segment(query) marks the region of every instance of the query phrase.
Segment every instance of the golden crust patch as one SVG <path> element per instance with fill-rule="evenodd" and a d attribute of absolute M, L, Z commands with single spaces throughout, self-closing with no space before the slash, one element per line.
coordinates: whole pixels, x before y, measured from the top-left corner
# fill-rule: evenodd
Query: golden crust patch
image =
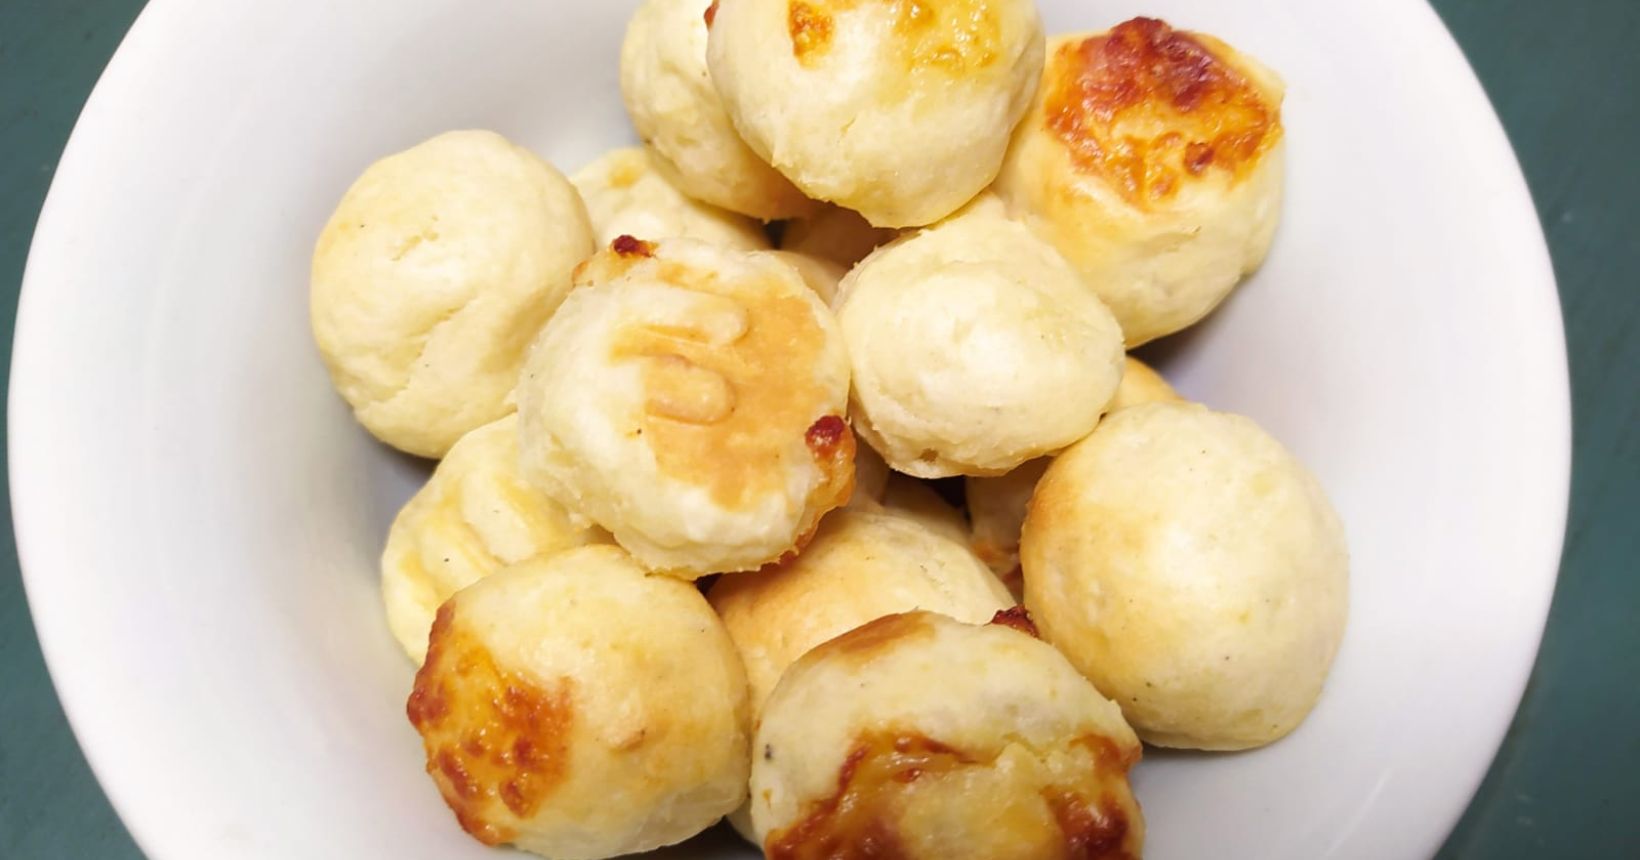
<path fill-rule="evenodd" d="M 906 70 L 935 69 L 954 74 L 977 71 L 996 62 L 1001 37 L 999 17 L 990 0 L 791 0 L 788 6 L 788 28 L 794 56 L 805 66 L 812 66 L 829 51 L 833 41 L 836 15 L 873 2 L 887 4 L 895 23 L 895 33 Z"/>
<path fill-rule="evenodd" d="M 485 647 L 459 627 L 452 601 L 440 607 L 432 629 L 426 662 L 418 672 L 406 707 L 409 720 L 423 738 L 428 770 L 463 829 L 486 845 L 508 843 L 516 834 L 510 822 L 532 816 L 565 778 L 569 758 L 568 739 L 574 716 L 570 685 L 567 679 L 548 689 L 498 667 Z"/>
<path fill-rule="evenodd" d="M 1106 33 L 1063 45 L 1049 59 L 1044 86 L 1044 121 L 1048 130 L 1065 146 L 1079 171 L 1102 178 L 1132 205 L 1142 208 L 1169 200 L 1187 183 L 1200 180 L 1213 172 L 1227 172 L 1232 180 L 1240 179 L 1282 135 L 1278 105 L 1269 103 L 1262 92 L 1203 41 L 1153 18 L 1134 18 Z"/>

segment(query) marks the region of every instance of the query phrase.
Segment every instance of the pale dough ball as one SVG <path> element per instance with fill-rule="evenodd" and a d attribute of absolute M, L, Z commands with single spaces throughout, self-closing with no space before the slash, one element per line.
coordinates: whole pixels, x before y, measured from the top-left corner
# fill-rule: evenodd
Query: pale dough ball
<path fill-rule="evenodd" d="M 793 558 L 761 571 L 725 575 L 707 593 L 746 664 L 754 715 L 787 666 L 815 646 L 879 617 L 921 608 L 981 624 L 1013 604 L 1011 597 L 966 547 L 903 517 L 841 510 L 828 516 L 807 548 Z"/>
<path fill-rule="evenodd" d="M 844 418 L 849 379 L 845 350 L 830 313 L 790 265 L 768 252 L 737 252 L 681 238 L 651 243 L 624 237 L 580 267 L 577 287 L 533 346 L 518 389 L 521 450 L 526 477 L 566 508 L 605 528 L 647 568 L 689 578 L 716 572 L 754 569 L 801 545 L 825 512 L 846 502 L 852 486 L 854 438 Z"/>
<path fill-rule="evenodd" d="M 769 857 L 822 857 L 831 846 L 873 844 L 891 846 L 890 856 L 912 860 L 1034 860 L 1046 857 L 1140 857 L 1145 827 L 1128 782 L 1128 770 L 1141 756 L 1141 746 L 1120 713 L 1055 650 L 1024 631 L 1001 624 L 972 626 L 926 611 L 882 618 L 813 649 L 787 671 L 764 707 L 754 740 L 750 806 L 755 832 Z"/>
<path fill-rule="evenodd" d="M 1250 420 L 1187 403 L 1158 402 L 1116 411 L 1087 438 L 1057 457 L 1035 490 L 1023 528 L 1021 550 L 1026 600 L 1046 639 L 1059 648 L 1098 688 L 1118 702 L 1141 737 L 1159 746 L 1230 750 L 1259 746 L 1280 738 L 1301 723 L 1319 697 L 1346 623 L 1348 562 L 1342 526 L 1318 483 L 1291 454 Z"/>
<path fill-rule="evenodd" d="M 427 649 L 428 633 L 438 607 L 454 593 L 505 566 L 608 538 L 600 529 L 575 525 L 562 507 L 528 485 L 519 473 L 515 414 L 468 433 L 452 447 L 424 487 L 415 494 L 394 519 L 382 558 L 382 591 L 390 630 L 413 659 L 421 663 Z"/>
<path fill-rule="evenodd" d="M 897 230 L 874 227 L 862 216 L 853 210 L 827 204 L 809 217 L 788 221 L 781 236 L 779 248 L 838 263 L 847 270 L 869 255 L 872 251 L 896 237 Z"/>
<path fill-rule="evenodd" d="M 657 157 L 657 165 L 683 193 L 712 205 L 764 220 L 794 217 L 810 211 L 815 204 L 746 145 L 736 131 L 708 75 L 706 59 L 710 0 L 648 0 L 633 14 L 626 31 L 620 55 L 620 82 L 623 99 L 636 130 Z"/>
<path fill-rule="evenodd" d="M 656 170 L 652 154 L 639 146 L 610 151 L 570 177 L 585 204 L 596 240 L 604 246 L 623 234 L 643 239 L 688 238 L 739 250 L 767 249 L 770 244 L 761 224 L 754 220 L 687 197 Z"/>
<path fill-rule="evenodd" d="M 444 134 L 371 165 L 347 191 L 317 241 L 311 269 L 310 313 L 315 339 L 335 385 L 367 430 L 387 444 L 419 456 L 440 458 L 461 436 L 512 411 L 509 399 L 526 346 L 569 291 L 571 269 L 594 249 L 584 208 L 571 185 L 550 165 L 491 131 L 459 131 Z"/>
<path fill-rule="evenodd" d="M 648 575 L 616 546 L 582 547 L 510 567 L 461 591 L 439 610 L 426 662 L 418 673 L 406 711 L 422 736 L 430 774 L 465 830 L 486 844 L 507 844 L 560 860 L 589 860 L 648 850 L 684 840 L 719 820 L 747 797 L 749 709 L 744 671 L 732 642 L 705 600 L 690 583 Z"/>
<path fill-rule="evenodd" d="M 1057 36 L 1050 40 L 1045 75 L 1032 110 L 1018 128 L 996 186 L 1012 211 L 1059 248 L 1116 315 L 1130 348 L 1191 325 L 1213 310 L 1243 277 L 1258 267 L 1269 249 L 1280 214 L 1283 180 L 1282 83 L 1260 64 L 1210 36 L 1175 31 L 1158 20 L 1138 18 L 1101 34 Z"/>
<path fill-rule="evenodd" d="M 719 0 L 709 39 L 708 56 L 711 77 L 734 124 L 749 146 L 810 196 L 856 210 L 879 227 L 923 226 L 947 216 L 985 188 L 996 177 L 1012 130 L 1026 110 L 1043 66 L 1043 39 L 1040 20 L 1031 0 L 924 0 L 890 3 L 859 3 L 852 0 Z"/>
<path fill-rule="evenodd" d="M 1019 540 L 1028 502 L 1036 484 L 1048 466 L 1050 457 L 1027 462 L 1000 477 L 970 476 L 965 479 L 965 492 L 971 524 L 972 548 L 1017 596 L 1023 586 L 1019 561 Z M 1107 413 L 1149 402 L 1180 399 L 1177 394 L 1159 374 L 1139 360 L 1130 356 L 1126 358 L 1121 382 L 1106 409 Z"/>
<path fill-rule="evenodd" d="M 853 368 L 852 414 L 857 432 L 896 470 L 919 477 L 1004 473 L 1027 460 L 1057 451 L 1089 433 L 1119 384 L 1123 357 L 1121 333 L 1109 311 L 1081 282 L 1059 254 L 1020 224 L 1005 218 L 993 200 L 981 199 L 949 221 L 901 238 L 873 253 L 844 279 L 835 304 Z"/>

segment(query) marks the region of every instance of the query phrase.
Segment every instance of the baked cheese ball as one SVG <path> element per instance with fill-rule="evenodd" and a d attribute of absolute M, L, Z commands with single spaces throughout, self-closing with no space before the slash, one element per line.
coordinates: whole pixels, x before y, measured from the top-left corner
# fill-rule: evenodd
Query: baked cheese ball
<path fill-rule="evenodd" d="M 1045 74 L 1031 111 L 1018 128 L 995 187 L 1014 213 L 1051 241 L 1118 317 L 1130 348 L 1189 326 L 1208 314 L 1267 254 L 1279 219 L 1283 184 L 1282 83 L 1256 61 L 1209 35 L 1177 31 L 1157 19 L 1135 18 L 1105 33 L 1059 36 L 1049 40 Z"/>
<path fill-rule="evenodd" d="M 1023 527 L 1021 547 L 1026 602 L 1047 640 L 1060 649 L 1100 690 L 1119 703 L 1142 739 L 1160 746 L 1232 751 L 1270 743 L 1296 728 L 1317 701 L 1343 633 L 1347 609 L 1348 561 L 1342 526 L 1318 483 L 1291 454 L 1249 419 L 1186 403 L 1157 402 L 1113 412 L 1090 436 L 1057 457 L 1035 489 Z"/>
<path fill-rule="evenodd" d="M 1057 451 L 1089 433 L 1119 384 L 1124 356 L 1120 330 L 1108 310 L 1081 283 L 1059 253 L 1003 214 L 996 201 L 982 198 L 951 219 L 885 245 L 852 270 L 844 280 L 834 304 L 853 367 L 852 413 L 857 431 L 896 471 L 927 478 L 966 474 L 1001 474 L 1032 458 Z"/>
<path fill-rule="evenodd" d="M 648 239 L 689 238 L 740 250 L 768 249 L 770 244 L 761 224 L 749 218 L 693 199 L 681 192 L 656 170 L 653 155 L 642 147 L 628 147 L 608 152 L 569 177 L 586 206 L 596 242 L 604 246 L 622 234 Z"/>
<path fill-rule="evenodd" d="M 1048 457 L 1027 462 L 1003 475 L 994 477 L 972 476 L 965 478 L 965 493 L 971 525 L 971 544 L 974 551 L 1018 595 L 1023 585 L 1019 566 L 1019 538 L 1028 503 L 1035 486 L 1050 461 Z M 1128 407 L 1161 400 L 1179 400 L 1178 395 L 1161 376 L 1138 359 L 1128 356 L 1125 361 L 1122 378 L 1106 410 L 1107 414 Z"/>
<path fill-rule="evenodd" d="M 883 617 L 813 649 L 786 672 L 763 708 L 754 740 L 750 806 L 754 831 L 769 858 L 882 856 L 920 860 L 1032 860 L 1040 858 L 1139 858 L 1145 822 L 1128 784 L 1128 770 L 1141 756 L 1141 745 L 1115 705 L 1101 695 L 1053 648 L 1030 635 L 1028 619 L 1004 617 L 1013 624 L 968 625 L 929 611 Z"/>
<path fill-rule="evenodd" d="M 450 449 L 429 480 L 401 510 L 392 524 L 382 558 L 382 590 L 389 627 L 406 652 L 419 663 L 424 659 L 430 629 L 438 607 L 458 591 L 505 566 L 593 542 L 609 540 L 600 529 L 575 525 L 565 509 L 530 486 L 518 472 L 517 415 L 510 415 L 467 434 Z"/>
<path fill-rule="evenodd" d="M 680 238 L 651 243 L 623 236 L 581 266 L 576 288 L 533 346 L 518 388 L 520 446 L 526 477 L 568 510 L 604 528 L 646 568 L 688 578 L 716 572 L 754 569 L 800 546 L 825 512 L 848 501 L 853 481 L 854 438 L 845 420 L 849 375 L 847 358 L 832 316 L 791 265 L 768 252 L 739 252 Z"/>
<path fill-rule="evenodd" d="M 874 227 L 854 210 L 826 204 L 812 215 L 786 223 L 780 239 L 779 248 L 838 263 L 846 270 L 851 268 L 877 248 L 895 238 L 897 230 Z"/>
<path fill-rule="evenodd" d="M 923 226 L 947 216 L 985 188 L 997 175 L 1011 132 L 1025 112 L 1043 67 L 1043 38 L 1040 20 L 1032 0 L 922 0 L 886 3 L 845 0 L 718 0 L 710 31 L 708 58 L 711 79 L 738 131 L 751 148 L 810 196 L 856 210 L 877 227 Z"/>
<path fill-rule="evenodd" d="M 714 823 L 747 797 L 749 709 L 744 671 L 728 635 L 701 595 L 688 582 L 648 575 L 616 546 L 588 546 L 509 567 L 459 592 L 438 611 L 426 662 L 417 674 L 406 711 L 423 740 L 430 774 L 463 828 L 485 844 L 508 844 L 558 860 L 590 860 L 652 849 L 684 840 Z"/>
<path fill-rule="evenodd" d="M 508 400 L 526 347 L 569 290 L 571 269 L 594 249 L 587 217 L 574 188 L 551 166 L 491 131 L 460 131 L 443 134 L 371 165 L 347 191 L 317 240 L 311 267 L 310 314 L 315 339 L 334 384 L 360 421 L 378 440 L 422 457 L 440 458 L 461 436 L 512 411 Z"/>
<path fill-rule="evenodd" d="M 729 574 L 715 582 L 707 595 L 745 661 L 754 714 L 786 669 L 796 659 L 819 644 L 879 617 L 921 608 L 980 624 L 1014 603 L 1006 591 L 965 546 L 942 536 L 904 517 L 841 510 L 828 516 L 807 548 L 796 556 L 763 571 Z"/>
<path fill-rule="evenodd" d="M 646 0 L 629 21 L 620 55 L 620 87 L 627 111 L 640 136 L 657 158 L 656 165 L 676 186 L 691 197 L 722 208 L 764 220 L 794 217 L 810 211 L 816 205 L 741 140 L 709 78 L 706 61 L 708 20 L 714 15 L 711 0 Z"/>

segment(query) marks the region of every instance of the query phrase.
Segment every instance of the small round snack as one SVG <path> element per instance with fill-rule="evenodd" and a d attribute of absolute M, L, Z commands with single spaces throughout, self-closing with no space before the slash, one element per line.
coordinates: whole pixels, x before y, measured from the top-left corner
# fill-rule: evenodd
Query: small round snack
<path fill-rule="evenodd" d="M 747 144 L 810 196 L 854 209 L 877 227 L 921 226 L 940 220 L 974 197 L 996 177 L 1012 130 L 1027 109 L 1044 61 L 1041 23 L 1032 0 L 919 0 L 915 2 L 863 3 L 847 0 L 717 0 L 707 51 L 711 78 L 731 119 Z"/>
<path fill-rule="evenodd" d="M 1142 739 L 1159 746 L 1227 750 L 1257 747 L 1286 735 L 1304 719 L 1318 699 L 1341 638 L 1347 615 L 1348 559 L 1342 526 L 1317 481 L 1288 451 L 1249 419 L 1186 403 L 1157 401 L 1111 414 L 1089 437 L 1056 457 L 1034 492 L 1024 524 L 1021 547 L 1026 600 L 1044 635 L 1103 692 L 1118 702 Z"/>
<path fill-rule="evenodd" d="M 1283 181 L 1282 83 L 1256 61 L 1209 35 L 1177 31 L 1157 19 L 1135 18 L 1105 33 L 1050 38 L 1045 75 L 1030 113 L 1019 126 L 995 187 L 1014 213 L 1051 241 L 1117 316 L 1130 348 L 1194 324 L 1219 304 L 1243 277 L 1259 267 L 1271 244 L 1280 213 Z"/>
<path fill-rule="evenodd" d="M 606 529 L 647 568 L 686 578 L 758 567 L 802 545 L 825 512 L 846 502 L 852 489 L 854 438 L 844 416 L 849 380 L 847 356 L 831 315 L 793 267 L 769 252 L 739 252 L 680 238 L 650 243 L 623 236 L 580 266 L 576 289 L 534 343 L 518 388 L 520 446 L 525 477 L 566 508 Z"/>
<path fill-rule="evenodd" d="M 423 738 L 428 771 L 464 830 L 487 845 L 510 844 L 554 859 L 589 860 L 643 851 L 681 841 L 708 827 L 745 800 L 749 763 L 749 707 L 744 671 L 728 635 L 701 595 L 687 582 L 647 575 L 617 546 L 587 546 L 510 567 L 459 592 L 438 611 L 427 656 L 406 706 L 409 719 Z"/>
<path fill-rule="evenodd" d="M 926 478 L 966 474 L 1001 474 L 1030 459 L 1055 452 L 1089 433 L 1120 382 L 1123 356 L 1121 333 L 1109 310 L 1083 286 L 1061 256 L 1022 225 L 1004 217 L 996 201 L 983 198 L 946 222 L 901 238 L 873 253 L 844 279 L 835 304 L 853 368 L 851 411 L 857 432 L 897 471 Z"/>
<path fill-rule="evenodd" d="M 840 510 L 827 517 L 809 546 L 800 555 L 760 571 L 725 575 L 714 584 L 706 596 L 723 621 L 745 662 L 754 714 L 789 665 L 816 645 L 882 616 L 923 608 L 980 624 L 1014 604 L 1007 592 L 963 545 L 940 536 L 905 517 Z"/>
<path fill-rule="evenodd" d="M 827 204 L 808 217 L 787 222 L 781 237 L 779 248 L 834 262 L 847 270 L 869 255 L 872 251 L 895 238 L 897 230 L 874 227 L 855 211 Z"/>
<path fill-rule="evenodd" d="M 381 441 L 414 455 L 439 458 L 463 435 L 512 411 L 509 399 L 527 345 L 569 291 L 571 270 L 594 249 L 584 207 L 572 186 L 550 165 L 491 131 L 449 132 L 371 165 L 349 188 L 317 240 L 311 268 L 310 315 L 315 339 L 335 385 L 362 424 Z"/>
<path fill-rule="evenodd" d="M 746 146 L 735 129 L 706 71 L 707 29 L 717 4 L 707 0 L 647 0 L 630 18 L 620 53 L 620 83 L 623 99 L 634 127 L 656 157 L 656 166 L 686 195 L 716 206 L 766 221 L 803 215 L 815 205 L 786 178 Z"/>
<path fill-rule="evenodd" d="M 1015 609 L 987 625 L 968 625 L 928 611 L 884 617 L 812 649 L 786 672 L 763 709 L 754 740 L 750 806 L 754 829 L 768 858 L 883 856 L 919 860 L 1036 860 L 1040 858 L 1139 858 L 1146 828 L 1127 775 L 1141 755 L 1141 745 L 1115 705 L 1101 695 L 1055 649 L 1033 637 L 1025 613 Z"/>
<path fill-rule="evenodd" d="M 1019 557 L 1020 534 L 1028 503 L 1036 484 L 1048 466 L 1050 457 L 1027 462 L 1002 476 L 965 478 L 965 491 L 972 533 L 971 545 L 975 552 L 1004 582 L 1018 597 L 1023 586 Z M 1106 409 L 1106 414 L 1147 402 L 1180 400 L 1179 396 L 1159 374 L 1139 360 L 1130 356 L 1126 358 L 1121 382 Z"/>
<path fill-rule="evenodd" d="M 641 147 L 628 147 L 608 152 L 570 177 L 586 206 L 595 239 L 604 246 L 622 234 L 648 239 L 689 238 L 740 250 L 768 249 L 770 243 L 761 225 L 750 218 L 692 199 L 681 192 L 656 170 L 653 154 Z"/>
<path fill-rule="evenodd" d="M 401 510 L 392 524 L 382 558 L 382 590 L 389 627 L 409 655 L 419 663 L 424 659 L 430 629 L 438 607 L 458 591 L 505 566 L 593 542 L 609 540 L 599 529 L 575 525 L 564 508 L 527 484 L 518 472 L 517 417 L 510 415 L 467 434 L 450 449 L 429 480 Z"/>

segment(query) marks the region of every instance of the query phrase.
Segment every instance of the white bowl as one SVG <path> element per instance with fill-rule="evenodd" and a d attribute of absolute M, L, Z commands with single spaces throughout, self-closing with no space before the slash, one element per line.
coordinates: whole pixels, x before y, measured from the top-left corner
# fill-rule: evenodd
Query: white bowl
<path fill-rule="evenodd" d="M 343 188 L 369 160 L 450 127 L 495 127 L 570 170 L 631 136 L 616 90 L 616 56 L 628 4 L 492 0 L 295 0 L 264 4 L 157 0 L 143 13 L 97 87 L 71 140 L 38 227 L 20 309 L 11 386 L 10 458 L 17 532 L 32 609 L 58 690 L 93 767 L 138 842 L 155 858 L 494 857 L 460 832 L 427 777 L 403 705 L 413 670 L 387 632 L 378 603 L 376 559 L 389 519 L 424 471 L 370 441 L 331 390 L 308 334 L 306 295 L 310 243 Z M 1189 396 L 1253 416 L 1313 466 L 1341 511 L 1353 549 L 1352 619 L 1326 695 L 1306 725 L 1278 745 L 1243 755 L 1152 754 L 1136 773 L 1154 857 L 1408 857 L 1432 853 L 1477 785 L 1522 692 L 1552 591 L 1564 521 L 1569 459 L 1568 391 L 1558 304 L 1543 242 L 1522 179 L 1481 90 L 1431 10 L 1419 0 L 1340 4 L 1294 0 L 1106 2 L 1042 2 L 1051 31 L 1102 27 L 1142 12 L 1215 33 L 1280 69 L 1288 83 L 1289 192 L 1283 228 L 1267 266 L 1200 330 L 1166 349 L 1166 369 Z M 677 856 L 750 854 L 720 835 Z"/>

